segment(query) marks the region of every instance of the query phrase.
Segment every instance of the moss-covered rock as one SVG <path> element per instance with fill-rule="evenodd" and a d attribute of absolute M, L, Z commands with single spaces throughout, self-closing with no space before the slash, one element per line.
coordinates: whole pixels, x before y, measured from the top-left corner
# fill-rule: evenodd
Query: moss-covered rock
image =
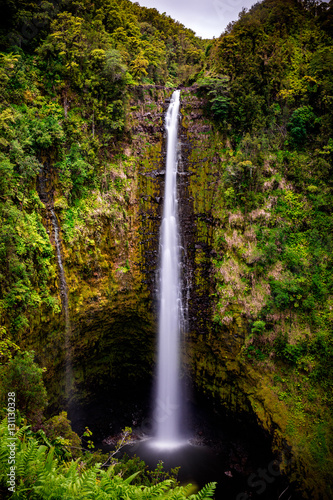
<path fill-rule="evenodd" d="M 285 328 L 291 344 L 297 344 L 298 340 L 310 335 L 310 328 L 305 318 L 293 311 L 289 319 L 280 314 L 271 317 L 269 332 L 260 315 L 271 299 L 270 277 L 277 280 L 285 272 L 281 262 L 267 266 L 263 252 L 257 244 L 256 235 L 257 228 L 272 224 L 274 203 L 268 193 L 264 206 L 249 213 L 231 208 L 225 183 L 226 170 L 235 153 L 227 139 L 203 114 L 204 102 L 196 96 L 196 88 L 182 90 L 182 162 L 188 174 L 186 210 L 191 212 L 191 231 L 185 232 L 191 287 L 189 306 L 190 339 L 187 345 L 186 362 L 195 385 L 203 392 L 225 408 L 225 412 L 254 420 L 271 436 L 273 450 L 281 462 L 281 468 L 306 498 L 330 498 L 333 473 L 331 433 L 332 419 L 325 402 L 326 398 L 319 384 L 309 377 L 309 358 L 295 368 L 281 359 L 269 345 L 274 345 L 278 329 Z M 266 265 L 266 273 L 255 275 L 253 265 Z M 267 154 L 266 167 L 274 160 Z"/>

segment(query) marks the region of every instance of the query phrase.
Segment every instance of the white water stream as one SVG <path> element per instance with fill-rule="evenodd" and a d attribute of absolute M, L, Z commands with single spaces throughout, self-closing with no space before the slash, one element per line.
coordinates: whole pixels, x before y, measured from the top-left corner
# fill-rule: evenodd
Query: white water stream
<path fill-rule="evenodd" d="M 178 139 L 178 118 L 180 102 L 180 90 L 173 93 L 166 116 L 165 125 L 167 133 L 167 150 L 163 217 L 160 236 L 160 276 L 159 293 L 160 299 L 159 322 L 157 387 L 156 405 L 154 419 L 156 424 L 153 444 L 161 448 L 171 448 L 179 446 L 182 442 L 180 426 L 182 415 L 182 409 L 180 389 L 180 325 L 181 295 L 179 270 L 180 262 L 177 199 L 177 161 Z"/>
<path fill-rule="evenodd" d="M 53 208 L 50 209 L 51 216 L 51 220 L 54 232 L 54 237 L 57 257 L 59 272 L 60 292 L 62 305 L 65 321 L 64 343 L 65 353 L 65 394 L 68 406 L 70 403 L 73 391 L 73 375 L 71 350 L 70 345 L 71 326 L 69 314 L 68 295 L 68 288 L 62 259 L 61 246 L 58 223 L 56 215 Z"/>

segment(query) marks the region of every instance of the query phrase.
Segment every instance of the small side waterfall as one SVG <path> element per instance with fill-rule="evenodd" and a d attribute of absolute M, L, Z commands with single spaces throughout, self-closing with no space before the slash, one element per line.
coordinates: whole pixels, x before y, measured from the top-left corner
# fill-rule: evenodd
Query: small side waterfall
<path fill-rule="evenodd" d="M 45 171 L 41 170 L 39 178 L 39 196 L 49 214 L 52 226 L 56 253 L 59 273 L 59 279 L 61 303 L 65 322 L 64 342 L 65 358 L 65 394 L 68 406 L 70 404 L 73 388 L 73 377 L 71 348 L 70 343 L 71 327 L 69 311 L 68 288 L 63 263 L 60 234 L 58 221 L 53 206 L 53 193 L 47 189 L 48 179 L 50 168 L 46 162 L 45 167 Z"/>
<path fill-rule="evenodd" d="M 181 309 L 180 262 L 177 199 L 177 160 L 178 138 L 178 118 L 180 102 L 180 91 L 176 90 L 173 94 L 166 116 L 165 125 L 167 133 L 167 149 L 163 217 L 160 235 L 160 272 L 159 295 L 160 301 L 159 318 L 158 360 L 156 405 L 154 418 L 155 424 L 155 434 L 154 445 L 163 448 L 171 448 L 177 446 L 181 443 L 181 433 L 180 426 L 182 410 L 180 387 L 180 313 Z"/>
<path fill-rule="evenodd" d="M 68 303 L 68 290 L 66 278 L 63 265 L 61 250 L 61 245 L 59 235 L 59 228 L 57 218 L 52 207 L 50 210 L 52 226 L 53 226 L 55 244 L 58 264 L 59 272 L 60 293 L 61 295 L 62 308 L 65 320 L 65 392 L 67 403 L 70 405 L 73 388 L 73 380 L 72 359 L 70 342 L 71 328 Z"/>
<path fill-rule="evenodd" d="M 66 330 L 69 329 L 69 322 L 68 299 L 68 291 L 66 279 L 62 261 L 61 248 L 59 236 L 59 231 L 58 222 L 54 211 L 51 207 L 50 212 L 52 225 L 53 227 L 55 244 L 59 271 L 60 292 L 61 296 L 62 307 L 64 312 L 65 318 L 65 322 Z"/>

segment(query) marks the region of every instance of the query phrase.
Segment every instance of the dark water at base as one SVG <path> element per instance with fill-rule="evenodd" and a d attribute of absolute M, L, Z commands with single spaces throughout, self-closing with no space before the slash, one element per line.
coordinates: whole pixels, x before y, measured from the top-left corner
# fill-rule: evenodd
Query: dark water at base
<path fill-rule="evenodd" d="M 143 459 L 150 469 L 154 469 L 160 460 L 166 470 L 180 466 L 178 479 L 182 485 L 190 483 L 198 490 L 208 483 L 217 482 L 214 498 L 218 500 L 248 500 L 252 499 L 263 500 L 291 500 L 295 498 L 285 478 L 280 474 L 277 464 L 272 461 L 263 466 L 256 469 L 250 468 L 246 471 L 237 471 L 234 467 L 230 468 L 230 462 L 225 455 L 218 454 L 206 446 L 186 444 L 178 448 L 170 450 L 154 448 L 152 440 L 148 439 L 125 446 L 122 450 L 121 454 L 125 453 L 131 457 L 135 455 Z"/>
<path fill-rule="evenodd" d="M 218 411 L 205 400 L 201 400 L 190 408 L 191 419 L 186 427 L 192 430 L 191 444 L 171 450 L 162 450 L 152 447 L 149 439 L 140 439 L 122 449 L 115 457 L 119 458 L 125 453 L 130 456 L 136 455 L 146 462 L 150 469 L 154 469 L 161 459 L 166 470 L 180 466 L 178 478 L 182 484 L 191 483 L 199 488 L 210 482 L 217 482 L 215 500 L 299 500 L 303 498 L 295 493 L 287 478 L 278 471 L 277 457 L 272 454 L 270 437 L 265 435 L 258 425 L 246 416 L 235 415 L 227 417 L 222 410 Z M 96 446 L 106 453 L 114 449 L 116 445 L 107 445 L 105 439 L 110 437 L 117 441 L 121 429 L 128 425 L 132 425 L 135 436 L 144 437 L 150 433 L 145 422 L 150 421 L 144 416 L 151 413 L 148 405 L 138 404 L 134 407 L 135 393 L 122 392 L 130 396 L 128 404 L 122 401 L 120 393 L 114 400 L 117 404 L 99 399 L 97 403 L 86 408 L 86 412 L 76 412 L 71 415 L 75 430 L 81 435 L 86 425 L 92 430 Z"/>

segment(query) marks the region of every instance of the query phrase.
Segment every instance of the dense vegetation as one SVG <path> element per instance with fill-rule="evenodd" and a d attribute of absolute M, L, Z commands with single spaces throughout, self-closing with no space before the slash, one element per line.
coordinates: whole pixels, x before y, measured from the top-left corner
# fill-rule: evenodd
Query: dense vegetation
<path fill-rule="evenodd" d="M 32 4 L 24 2 L 6 2 L 9 28 L 3 29 L 2 43 L 6 50 L 1 54 L 1 107 L 0 116 L 1 138 L 1 182 L 0 213 L 5 223 L 1 228 L 1 261 L 7 263 L 1 270 L 1 312 L 10 322 L 10 328 L 17 336 L 29 327 L 29 314 L 33 309 L 42 306 L 50 315 L 59 313 L 59 304 L 52 284 L 56 271 L 52 258 L 53 251 L 39 214 L 42 205 L 36 191 L 37 174 L 46 175 L 50 163 L 58 179 L 58 207 L 67 209 L 63 223 L 66 241 L 74 239 L 73 230 L 90 211 L 100 209 L 117 225 L 117 220 L 122 220 L 125 203 L 122 191 L 128 184 L 125 173 L 120 171 L 117 162 L 117 142 L 127 132 L 125 115 L 128 111 L 130 87 L 136 83 L 171 85 L 177 84 L 193 76 L 202 63 L 203 54 L 202 43 L 192 32 L 153 9 L 142 9 L 126 0 L 122 2 L 72 2 Z M 9 326 L 6 321 L 2 328 Z"/>
<path fill-rule="evenodd" d="M 332 9 L 331 4 L 267 0 L 240 14 L 238 21 L 229 25 L 224 35 L 210 45 L 205 71 L 198 83 L 209 99 L 208 109 L 213 113 L 224 139 L 221 145 L 222 171 L 215 209 L 218 225 L 215 235 L 215 247 L 218 255 L 215 264 L 219 300 L 216 306 L 215 321 L 221 325 L 230 325 L 236 310 L 247 320 L 248 331 L 241 355 L 248 362 L 271 374 L 271 388 L 289 409 L 287 432 L 293 441 L 308 432 L 311 438 L 303 438 L 300 452 L 325 472 L 327 484 L 332 484 L 332 370 L 333 340 L 332 336 L 333 250 L 332 228 L 333 175 L 333 103 L 332 98 L 333 78 Z"/>
<path fill-rule="evenodd" d="M 219 266 L 229 259 L 231 248 L 236 259 L 241 282 L 234 294 L 235 300 L 245 301 L 260 283 L 261 303 L 246 312 L 253 321 L 251 341 L 247 349 L 248 356 L 260 358 L 270 353 L 292 366 L 299 366 L 314 379 L 320 381 L 327 390 L 327 400 L 331 406 L 332 356 L 332 249 L 332 204 L 333 198 L 332 171 L 333 149 L 332 128 L 333 50 L 328 23 L 322 5 L 309 6 L 295 2 L 266 2 L 257 5 L 248 13 L 242 13 L 238 22 L 228 27 L 226 34 L 212 45 L 208 62 L 210 71 L 228 76 L 227 88 L 218 102 L 215 95 L 222 86 L 221 79 L 201 80 L 201 86 L 212 85 L 216 93 L 209 103 L 225 135 L 229 140 L 229 147 L 223 150 L 224 167 L 217 202 L 221 211 L 230 210 L 235 216 L 229 227 L 243 226 L 243 241 L 237 239 L 237 230 L 234 230 L 228 241 L 217 234 L 217 245 L 225 259 L 215 264 Z M 227 108 L 223 121 L 218 117 L 223 106 Z"/>
<path fill-rule="evenodd" d="M 106 220 L 114 232 L 124 233 L 128 224 L 126 220 L 133 174 L 133 158 L 125 158 L 119 145 L 128 136 L 131 89 L 139 84 L 175 86 L 194 77 L 203 64 L 203 43 L 189 30 L 153 9 L 146 9 L 127 1 L 63 1 L 55 2 L 2 2 L 1 38 L 0 71 L 0 215 L 2 223 L 0 229 L 0 310 L 1 406 L 6 404 L 8 392 L 18 394 L 16 466 L 16 498 L 50 498 L 51 493 L 59 498 L 108 498 L 164 496 L 175 498 L 194 497 L 190 488 L 179 488 L 174 474 L 169 479 L 160 464 L 155 471 L 147 472 L 145 464 L 138 459 L 110 462 L 106 456 L 86 450 L 78 436 L 72 432 L 65 412 L 50 418 L 44 415 L 48 397 L 42 380 L 43 369 L 35 363 L 33 352 L 24 352 L 24 347 L 33 344 L 31 333 L 42 319 L 61 317 L 62 306 L 57 279 L 57 263 L 47 222 L 48 212 L 54 209 L 60 219 L 64 243 L 79 248 L 74 259 L 80 254 L 80 246 L 93 248 L 103 230 L 97 221 Z M 1 428 L 0 475 L 1 495 L 9 495 L 7 480 L 10 437 L 5 420 Z M 81 262 L 80 272 L 88 278 L 100 268 L 93 255 L 89 266 Z M 200 498 L 212 496 L 214 488 L 212 484 L 200 494 Z M 119 271 L 127 273 L 127 262 Z M 26 425 L 26 418 L 34 431 Z"/>
<path fill-rule="evenodd" d="M 55 480 L 62 499 L 74 488 L 83 495 L 101 495 L 118 488 L 121 495 L 149 497 L 157 492 L 149 484 L 132 486 L 112 471 L 106 472 L 98 466 L 67 464 L 70 457 L 56 440 L 55 422 L 49 424 L 43 414 L 47 396 L 41 380 L 43 370 L 34 364 L 32 353 L 20 352 L 33 343 L 30 338 L 41 317 L 59 317 L 61 308 L 55 252 L 45 222 L 45 206 L 56 210 L 65 244 L 91 253 L 101 237 L 102 228 L 96 223 L 98 217 L 107 220 L 114 232 L 121 234 L 127 231 L 135 158 L 123 154 L 121 144 L 130 140 L 130 99 L 136 87 L 154 85 L 171 87 L 196 84 L 193 90 L 206 100 L 206 113 L 213 117 L 216 133 L 220 138 L 219 156 L 221 161 L 214 211 L 216 226 L 214 236 L 217 300 L 214 321 L 220 330 L 231 324 L 236 310 L 246 322 L 248 332 L 240 355 L 243 360 L 271 374 L 271 387 L 288 410 L 288 436 L 301 444 L 300 453 L 317 468 L 330 486 L 332 474 L 332 421 L 333 223 L 332 213 L 333 111 L 333 3 L 267 0 L 240 14 L 238 21 L 229 25 L 222 37 L 209 42 L 196 38 L 193 32 L 166 16 L 124 0 L 37 2 L 2 0 L 4 16 L 0 25 L 0 210 L 0 312 L 1 397 L 3 401 L 9 389 L 21 392 L 20 410 L 36 430 L 45 428 L 44 440 L 26 429 L 19 431 L 20 485 L 36 498 L 48 498 L 47 488 Z M 81 264 L 80 272 L 89 278 L 97 274 L 102 263 L 91 258 L 89 265 Z M 5 481 L 5 428 L 3 424 L 0 457 L 0 481 Z M 179 499 L 186 495 L 185 489 L 170 489 L 169 481 L 158 487 Z M 129 269 L 128 261 L 120 269 L 125 275 Z"/>

